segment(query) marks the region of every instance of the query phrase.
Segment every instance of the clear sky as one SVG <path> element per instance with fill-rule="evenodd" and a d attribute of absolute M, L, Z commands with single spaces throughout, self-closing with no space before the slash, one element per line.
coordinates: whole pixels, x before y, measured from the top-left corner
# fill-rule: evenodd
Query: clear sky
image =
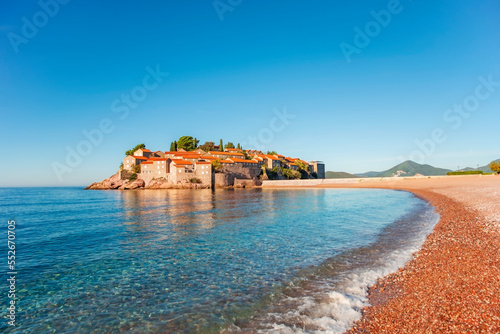
<path fill-rule="evenodd" d="M 184 135 L 191 135 L 203 142 L 207 140 L 240 142 L 247 148 L 273 149 L 287 156 L 324 161 L 328 170 L 354 172 L 385 169 L 410 158 L 419 162 L 452 169 L 486 164 L 500 157 L 498 138 L 500 119 L 500 5 L 497 0 L 475 1 L 456 0 L 438 1 L 265 1 L 261 0 L 153 1 L 29 1 L 2 1 L 0 13 L 0 118 L 2 153 L 0 168 L 0 186 L 87 185 L 115 173 L 127 150 L 141 142 L 153 150 L 168 150 L 170 142 Z"/>

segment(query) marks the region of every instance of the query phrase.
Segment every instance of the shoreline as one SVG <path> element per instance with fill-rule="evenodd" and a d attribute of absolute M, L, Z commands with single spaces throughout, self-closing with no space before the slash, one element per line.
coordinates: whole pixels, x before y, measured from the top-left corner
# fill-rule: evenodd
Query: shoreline
<path fill-rule="evenodd" d="M 264 188 L 301 188 L 305 189 L 346 188 L 371 188 L 401 190 L 408 191 L 430 203 L 440 215 L 440 219 L 419 250 L 412 255 L 412 259 L 396 272 L 379 279 L 375 285 L 369 288 L 368 298 L 371 305 L 362 310 L 362 319 L 356 323 L 348 333 L 381 333 L 478 332 L 500 332 L 500 243 L 500 176 L 474 176 L 389 179 L 334 183 L 311 186 L 285 186 Z"/>

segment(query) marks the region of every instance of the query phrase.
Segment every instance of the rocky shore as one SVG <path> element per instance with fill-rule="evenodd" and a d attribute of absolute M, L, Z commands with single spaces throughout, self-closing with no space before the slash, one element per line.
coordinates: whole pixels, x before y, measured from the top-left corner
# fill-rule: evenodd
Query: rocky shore
<path fill-rule="evenodd" d="M 208 189 L 212 186 L 205 184 L 186 182 L 179 184 L 172 184 L 163 178 L 143 179 L 139 176 L 136 180 L 130 180 L 127 178 L 120 177 L 120 173 L 117 173 L 108 178 L 101 181 L 93 183 L 84 189 L 87 190 L 123 190 L 146 189 Z M 257 179 L 236 179 L 230 175 L 218 173 L 215 178 L 215 183 L 212 187 L 219 188 L 252 188 L 260 186 L 262 183 Z"/>
<path fill-rule="evenodd" d="M 187 183 L 179 185 L 173 185 L 169 183 L 164 179 L 154 179 L 148 182 L 147 182 L 142 179 L 138 178 L 132 181 L 125 179 L 120 178 L 118 173 L 100 182 L 95 182 L 84 189 L 89 190 L 122 190 L 145 189 L 201 189 L 208 188 L 207 186 L 203 186 L 199 184 L 193 183 Z"/>
<path fill-rule="evenodd" d="M 462 177 L 437 178 L 390 181 L 359 184 L 328 185 L 324 187 L 351 187 L 397 189 L 410 191 L 431 203 L 440 215 L 440 220 L 421 248 L 405 266 L 397 272 L 381 279 L 369 291 L 370 306 L 364 309 L 362 318 L 348 333 L 500 333 L 500 176 L 467 176 Z"/>

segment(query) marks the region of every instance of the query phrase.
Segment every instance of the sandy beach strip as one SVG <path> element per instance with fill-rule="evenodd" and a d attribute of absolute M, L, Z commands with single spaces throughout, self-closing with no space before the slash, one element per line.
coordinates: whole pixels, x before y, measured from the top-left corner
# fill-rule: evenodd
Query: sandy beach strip
<path fill-rule="evenodd" d="M 311 186 L 315 188 L 372 188 L 406 190 L 430 202 L 440 215 L 440 220 L 422 246 L 421 250 L 415 253 L 405 267 L 394 273 L 381 279 L 369 289 L 369 299 L 372 306 L 363 309 L 363 316 L 348 333 L 500 333 L 500 176 L 475 176 L 466 176 L 372 180 L 356 180 Z"/>

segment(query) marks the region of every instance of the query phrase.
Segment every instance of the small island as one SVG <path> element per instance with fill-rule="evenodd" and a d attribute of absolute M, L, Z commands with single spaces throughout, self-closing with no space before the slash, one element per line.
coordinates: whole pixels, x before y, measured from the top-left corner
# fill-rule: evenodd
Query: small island
<path fill-rule="evenodd" d="M 125 157 L 117 173 L 102 181 L 94 183 L 84 189 L 98 189 L 103 190 L 114 189 L 118 190 L 141 189 L 171 189 L 175 188 L 190 189 L 223 188 L 233 187 L 241 188 L 261 186 L 263 180 L 310 179 L 325 179 L 325 164 L 319 161 L 313 161 L 307 162 L 299 158 L 286 157 L 274 151 L 263 152 L 259 150 L 243 149 L 240 144 L 234 145 L 231 141 L 224 145 L 222 138 L 217 146 L 210 140 L 198 146 L 198 140 L 190 136 L 183 136 L 176 141 L 172 142 L 169 151 L 152 151 L 146 148 L 145 144 L 140 144 L 132 149 L 125 152 Z"/>

